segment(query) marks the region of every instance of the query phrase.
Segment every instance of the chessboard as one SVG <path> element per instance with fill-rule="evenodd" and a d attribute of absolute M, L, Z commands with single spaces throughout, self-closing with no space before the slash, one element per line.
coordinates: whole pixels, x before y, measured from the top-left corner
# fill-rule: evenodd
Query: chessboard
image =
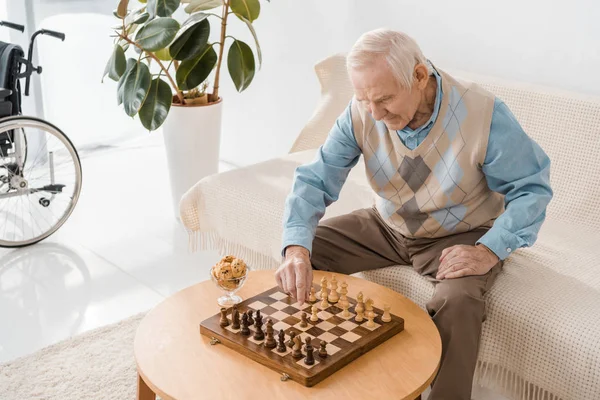
<path fill-rule="evenodd" d="M 282 345 L 271 349 L 265 345 L 267 335 L 259 340 L 254 339 L 254 334 L 257 329 L 264 331 L 264 327 L 248 326 L 252 333 L 243 335 L 240 329 L 233 329 L 233 309 L 224 310 L 200 323 L 200 333 L 212 339 L 211 344 L 219 343 L 231 348 L 279 373 L 282 380 L 290 379 L 309 387 L 313 386 L 334 373 L 360 356 L 403 330 L 404 326 L 404 319 L 389 312 L 389 322 L 382 321 L 384 311 L 373 306 L 372 323 L 365 317 L 361 322 L 357 321 L 356 300 L 345 295 L 348 305 L 341 309 L 339 303 L 328 303 L 326 308 L 320 298 L 314 301 L 301 304 L 275 287 L 269 290 L 247 299 L 235 307 L 240 316 L 249 312 L 255 315 L 259 311 L 263 326 L 272 325 L 276 341 L 285 343 L 285 352 Z M 315 362 L 311 365 L 306 364 L 307 351 L 306 338 L 311 338 L 311 359 Z M 296 359 L 292 347 L 292 336 L 301 337 L 301 342 L 296 348 Z M 358 313 L 362 315 L 363 304 L 361 300 Z M 299 359 L 299 345 L 302 346 L 302 357 Z M 226 316 L 227 327 L 220 324 Z M 326 342 L 325 348 L 321 349 L 321 342 Z M 313 314 L 313 305 L 318 306 Z M 318 286 L 312 286 L 316 289 L 321 290 Z M 279 334 L 282 329 L 285 334 Z"/>

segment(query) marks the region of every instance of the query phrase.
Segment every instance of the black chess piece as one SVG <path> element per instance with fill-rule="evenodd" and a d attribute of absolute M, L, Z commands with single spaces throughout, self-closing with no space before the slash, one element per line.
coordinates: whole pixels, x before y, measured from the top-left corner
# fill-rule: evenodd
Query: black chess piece
<path fill-rule="evenodd" d="M 285 333 L 283 329 L 282 328 L 279 332 L 278 337 L 278 342 L 277 351 L 281 353 L 285 352 L 287 349 L 285 342 Z"/>
<path fill-rule="evenodd" d="M 311 343 L 311 338 L 307 336 L 306 340 L 306 344 L 305 349 L 306 353 L 306 357 L 303 362 L 307 365 L 314 365 L 315 361 L 313 353 L 313 347 Z"/>
<path fill-rule="evenodd" d="M 248 325 L 250 326 L 254 324 L 253 313 L 252 309 L 247 311 L 248 317 Z"/>
<path fill-rule="evenodd" d="M 241 329 L 241 334 L 245 336 L 249 336 L 250 334 L 251 333 L 249 328 L 248 327 L 248 315 L 245 313 L 242 314 Z"/>
<path fill-rule="evenodd" d="M 302 312 L 301 317 L 300 327 L 304 328 L 308 326 L 307 315 L 307 313 L 306 312 Z"/>
<path fill-rule="evenodd" d="M 239 312 L 236 306 L 233 307 L 232 320 L 232 329 L 240 329 L 240 321 Z"/>
<path fill-rule="evenodd" d="M 256 313 L 255 322 L 255 326 L 258 325 L 258 324 L 260 320 L 260 324 L 262 327 L 263 322 L 263 318 L 259 309 L 258 311 L 257 309 Z"/>
<path fill-rule="evenodd" d="M 296 333 L 292 331 L 289 335 L 290 335 L 290 338 L 287 344 L 289 346 L 287 347 L 293 348 L 294 344 L 294 338 L 296 334 Z"/>
<path fill-rule="evenodd" d="M 222 327 L 226 327 L 230 324 L 228 319 L 227 316 L 227 309 L 225 308 L 221 308 L 220 311 L 221 315 L 220 320 L 220 326 Z"/>
<path fill-rule="evenodd" d="M 262 329 L 262 317 L 259 319 L 258 317 L 261 315 L 257 315 L 257 317 L 255 321 L 255 331 L 254 336 L 253 338 L 258 341 L 260 341 L 264 339 L 264 333 Z"/>
<path fill-rule="evenodd" d="M 268 319 L 266 325 L 266 334 L 265 347 L 266 347 L 270 349 L 277 347 L 277 343 L 274 337 L 274 334 L 273 323 L 271 319 Z"/>
<path fill-rule="evenodd" d="M 302 350 L 302 340 L 300 336 L 295 336 L 294 339 L 294 344 L 292 353 L 292 357 L 296 359 L 300 359 L 303 358 Z"/>
<path fill-rule="evenodd" d="M 324 358 L 326 358 L 328 355 L 326 348 L 327 343 L 325 341 L 321 341 L 320 344 L 320 349 L 318 353 L 319 357 Z"/>

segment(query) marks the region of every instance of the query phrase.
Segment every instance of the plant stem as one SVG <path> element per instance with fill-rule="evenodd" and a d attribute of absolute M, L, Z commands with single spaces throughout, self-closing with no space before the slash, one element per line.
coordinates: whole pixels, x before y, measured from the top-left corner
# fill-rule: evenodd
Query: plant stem
<path fill-rule="evenodd" d="M 221 31 L 220 46 L 217 66 L 215 78 L 212 95 L 210 101 L 217 101 L 219 98 L 219 85 L 220 73 L 225 41 L 227 20 L 230 2 L 230 0 L 226 0 L 226 1 L 223 7 L 223 16 L 221 24 Z"/>
<path fill-rule="evenodd" d="M 160 61 L 154 54 L 150 52 L 146 52 L 143 48 L 133 41 L 124 35 L 120 35 L 122 39 L 135 46 L 141 49 L 142 51 L 147 53 L 151 58 L 155 60 L 162 70 L 164 71 L 172 86 L 175 90 L 178 98 L 181 104 L 185 104 L 183 95 L 181 91 L 177 86 L 173 79 L 162 63 Z"/>

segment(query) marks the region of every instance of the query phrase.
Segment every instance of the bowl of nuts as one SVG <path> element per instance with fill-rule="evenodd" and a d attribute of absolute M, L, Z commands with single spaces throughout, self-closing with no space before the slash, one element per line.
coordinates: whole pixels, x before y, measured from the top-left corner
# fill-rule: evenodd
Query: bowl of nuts
<path fill-rule="evenodd" d="M 216 285 L 225 292 L 225 295 L 218 298 L 217 301 L 221 307 L 230 307 L 241 302 L 243 299 L 239 296 L 235 294 L 243 285 L 247 277 L 249 269 L 245 262 L 241 259 L 231 255 L 227 255 L 211 268 L 211 278 Z"/>

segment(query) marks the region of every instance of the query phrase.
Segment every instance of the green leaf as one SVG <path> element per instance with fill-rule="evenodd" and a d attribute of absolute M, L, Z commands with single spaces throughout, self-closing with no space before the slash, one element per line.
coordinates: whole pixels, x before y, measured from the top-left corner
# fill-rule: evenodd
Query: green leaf
<path fill-rule="evenodd" d="M 256 32 L 252 24 L 249 20 L 244 17 L 240 15 L 236 15 L 244 22 L 245 22 L 252 34 L 254 38 L 256 44 L 258 60 L 259 60 L 259 70 L 262 66 L 262 53 Z"/>
<path fill-rule="evenodd" d="M 127 13 L 127 9 L 129 1 L 130 0 L 120 0 L 120 1 L 117 8 L 117 16 L 122 19 L 126 17 Z"/>
<path fill-rule="evenodd" d="M 119 80 L 117 88 L 117 95 L 118 105 L 122 104 L 124 95 L 124 84 L 128 76 L 132 71 L 136 65 L 137 64 L 137 60 L 133 58 L 129 58 L 127 61 L 125 73 L 123 74 Z"/>
<path fill-rule="evenodd" d="M 206 80 L 217 62 L 217 55 L 212 46 L 207 46 L 199 55 L 192 59 L 186 60 L 182 62 L 177 70 L 176 79 L 178 87 L 183 90 L 189 90 L 196 87 Z"/>
<path fill-rule="evenodd" d="M 250 47 L 245 43 L 236 39 L 230 47 L 228 54 L 228 70 L 238 92 L 241 92 L 247 88 L 251 83 L 255 73 L 255 65 L 254 56 Z"/>
<path fill-rule="evenodd" d="M 155 51 L 163 48 L 170 44 L 175 37 L 180 27 L 178 22 L 171 18 L 157 18 L 144 26 L 136 35 L 136 42 L 147 51 Z"/>
<path fill-rule="evenodd" d="M 124 50 L 121 46 L 117 44 L 114 49 L 112 54 L 106 66 L 101 82 L 103 82 L 104 77 L 108 74 L 109 78 L 115 81 L 119 81 L 120 77 L 122 76 L 126 69 L 126 62 Z"/>
<path fill-rule="evenodd" d="M 151 18 L 153 18 L 157 16 L 162 17 L 169 17 L 176 11 L 180 4 L 180 0 L 148 0 L 147 5 L 147 10 Z"/>
<path fill-rule="evenodd" d="M 136 64 L 128 75 L 123 85 L 123 89 L 124 93 L 123 98 L 123 103 L 126 114 L 133 117 L 140 109 L 147 95 L 151 82 L 151 76 L 148 66 L 144 63 L 140 62 L 136 62 Z"/>
<path fill-rule="evenodd" d="M 204 11 L 219 7 L 223 5 L 223 0 L 191 0 L 188 5 L 185 9 L 185 12 L 191 14 L 198 11 Z"/>
<path fill-rule="evenodd" d="M 196 57 L 206 46 L 210 32 L 210 25 L 207 19 L 208 15 L 199 12 L 192 15 L 185 21 L 170 47 L 169 50 L 172 57 L 177 60 L 184 60 Z"/>
<path fill-rule="evenodd" d="M 259 0 L 231 0 L 231 10 L 239 17 L 240 15 L 252 22 L 257 19 L 260 13 L 260 5 Z"/>
<path fill-rule="evenodd" d="M 164 48 L 154 52 L 155 55 L 159 60 L 164 61 L 171 61 L 172 59 L 171 54 L 170 56 L 169 50 L 168 48 Z"/>
<path fill-rule="evenodd" d="M 148 94 L 139 112 L 139 116 L 143 126 L 150 131 L 158 129 L 164 122 L 171 107 L 173 94 L 169 85 L 169 84 L 159 78 L 152 80 Z"/>

